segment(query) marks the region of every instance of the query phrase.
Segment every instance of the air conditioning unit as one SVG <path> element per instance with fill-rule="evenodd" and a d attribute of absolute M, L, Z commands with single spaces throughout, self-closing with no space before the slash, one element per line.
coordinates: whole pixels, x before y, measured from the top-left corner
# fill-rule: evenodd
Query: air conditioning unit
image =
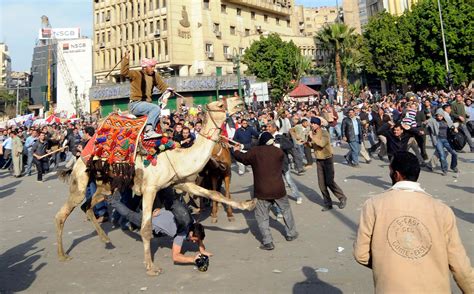
<path fill-rule="evenodd" d="M 155 30 L 154 35 L 155 37 L 159 37 L 160 35 L 160 30 L 158 29 L 159 30 Z"/>
<path fill-rule="evenodd" d="M 99 48 L 105 48 L 105 42 L 100 42 L 99 44 Z"/>
<path fill-rule="evenodd" d="M 225 55 L 224 53 L 225 59 L 230 60 L 234 59 L 233 58 L 233 55 L 229 53 L 225 53 Z"/>
<path fill-rule="evenodd" d="M 214 57 L 214 52 L 206 52 L 206 56 L 210 59 L 213 59 Z"/>
<path fill-rule="evenodd" d="M 203 74 L 204 71 L 203 68 L 198 68 L 197 70 L 197 74 Z"/>
<path fill-rule="evenodd" d="M 106 21 L 110 21 L 111 17 L 110 15 L 107 15 L 105 18 Z"/>
<path fill-rule="evenodd" d="M 260 25 L 256 25 L 255 28 L 257 32 L 261 32 L 262 31 L 262 27 Z"/>
<path fill-rule="evenodd" d="M 215 31 L 215 34 L 217 38 L 221 38 L 222 37 L 222 33 L 219 31 Z"/>

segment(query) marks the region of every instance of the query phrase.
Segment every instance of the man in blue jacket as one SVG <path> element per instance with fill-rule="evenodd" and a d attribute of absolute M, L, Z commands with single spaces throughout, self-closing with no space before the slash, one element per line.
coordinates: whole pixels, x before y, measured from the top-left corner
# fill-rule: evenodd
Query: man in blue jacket
<path fill-rule="evenodd" d="M 258 132 L 253 128 L 254 127 L 249 126 L 248 121 L 244 118 L 241 122 L 241 127 L 236 130 L 233 140 L 234 140 L 242 145 L 243 145 L 243 150 L 249 151 L 252 145 L 252 138 L 258 138 L 259 136 Z M 238 166 L 239 170 L 238 171 L 239 175 L 243 175 L 244 174 L 246 169 L 244 164 L 238 162 Z"/>

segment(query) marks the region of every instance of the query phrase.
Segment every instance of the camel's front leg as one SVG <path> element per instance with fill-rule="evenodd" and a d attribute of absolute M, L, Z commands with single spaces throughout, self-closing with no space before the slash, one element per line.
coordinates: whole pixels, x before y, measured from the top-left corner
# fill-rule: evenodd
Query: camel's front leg
<path fill-rule="evenodd" d="M 91 203 L 89 208 L 87 209 L 86 214 L 91 221 L 102 242 L 106 243 L 110 243 L 110 240 L 98 222 L 92 209 L 96 206 L 95 205 L 105 200 L 105 195 L 110 195 L 111 191 L 101 186 L 99 186 L 94 194 L 91 199 Z"/>
<path fill-rule="evenodd" d="M 212 223 L 217 223 L 218 203 L 217 201 L 212 201 L 212 205 L 211 220 Z M 217 191 L 218 180 L 218 176 L 213 174 L 211 176 L 210 174 L 212 185 L 212 189 Z"/>
<path fill-rule="evenodd" d="M 151 222 L 152 216 L 152 208 L 155 196 L 157 191 L 152 189 L 146 189 L 143 194 L 142 205 L 142 222 L 140 231 L 143 243 L 144 249 L 144 261 L 148 275 L 152 276 L 156 276 L 162 273 L 162 269 L 154 266 L 151 254 L 150 243 L 152 236 L 152 226 Z"/>
<path fill-rule="evenodd" d="M 222 194 L 216 191 L 211 191 L 203 188 L 191 182 L 181 183 L 174 186 L 174 188 L 179 190 L 186 191 L 195 195 L 203 197 L 222 203 L 226 204 L 238 209 L 245 210 L 254 210 L 256 203 L 256 199 L 239 202 L 229 199 L 225 198 Z"/>

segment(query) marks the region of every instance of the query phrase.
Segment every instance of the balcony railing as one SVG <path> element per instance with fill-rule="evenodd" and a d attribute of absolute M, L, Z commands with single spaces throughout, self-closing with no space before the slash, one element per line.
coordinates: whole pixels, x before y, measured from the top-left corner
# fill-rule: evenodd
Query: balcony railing
<path fill-rule="evenodd" d="M 225 1 L 236 4 L 244 6 L 250 7 L 275 14 L 286 16 L 288 16 L 291 14 L 290 9 L 289 7 L 283 7 L 284 4 L 275 4 L 261 0 L 225 0 Z"/>

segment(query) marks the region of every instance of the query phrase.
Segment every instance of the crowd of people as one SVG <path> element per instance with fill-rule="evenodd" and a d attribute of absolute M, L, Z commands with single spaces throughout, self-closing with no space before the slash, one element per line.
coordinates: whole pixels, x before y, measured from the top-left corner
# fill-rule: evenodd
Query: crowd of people
<path fill-rule="evenodd" d="M 311 103 L 299 103 L 294 101 L 253 105 L 244 113 L 239 113 L 229 117 L 222 131 L 238 145 L 232 146 L 239 176 L 245 174 L 249 165 L 253 170 L 255 196 L 258 200 L 256 212 L 256 218 L 263 237 L 261 249 L 273 251 L 274 247 L 268 224 L 269 211 L 273 210 L 276 215 L 284 219 L 286 227 L 286 239 L 290 241 L 297 239 L 298 235 L 285 188 L 285 182 L 297 204 L 302 204 L 303 197 L 293 179 L 293 175 L 303 176 L 309 168 L 316 166 L 319 186 L 324 202 L 323 212 L 334 208 L 329 191 L 339 200 L 338 207 L 343 210 L 348 199 L 337 183 L 334 168 L 334 148 L 347 148 L 344 164 L 359 169 L 362 160 L 369 165 L 375 158 L 392 161 L 397 154 L 412 151 L 419 165 L 429 171 L 434 172 L 439 161 L 442 176 L 450 171 L 458 173 L 457 156 L 467 142 L 470 152 L 474 151 L 472 135 L 474 121 L 473 90 L 463 89 L 452 91 L 427 91 L 374 95 L 366 88 L 358 96 L 349 98 L 340 103 L 335 100 L 331 91 Z M 0 139 L 0 168 L 11 170 L 13 177 L 30 176 L 36 167 L 37 181 L 44 182 L 43 175 L 57 170 L 63 160 L 70 168 L 97 129 L 97 122 L 87 122 L 78 121 L 74 123 L 54 124 L 39 127 L 15 126 L 3 130 Z M 157 134 L 151 129 L 145 130 L 149 137 L 168 136 L 182 148 L 189 148 L 200 134 L 204 116 L 203 108 L 188 108 L 184 105 L 169 116 L 161 116 L 159 123 L 163 134 Z M 93 208 L 100 222 L 108 220 L 108 208 L 104 202 Z M 96 190 L 92 182 L 87 189 L 86 198 L 90 199 Z M 115 199 L 114 209 L 120 201 L 130 206 L 130 197 Z M 190 262 L 194 260 L 178 254 L 175 259 Z M 435 151 L 431 154 L 427 152 L 428 138 Z M 200 252 L 206 252 L 201 239 L 196 239 L 200 244 Z M 167 210 L 155 213 L 163 220 Z M 122 228 L 129 227 L 125 217 L 122 222 Z M 134 216 L 132 223 L 139 225 L 138 216 Z M 451 162 L 448 169 L 447 154 L 451 154 Z M 168 231 L 157 225 L 156 232 Z M 360 263 L 367 262 L 361 257 Z"/>

